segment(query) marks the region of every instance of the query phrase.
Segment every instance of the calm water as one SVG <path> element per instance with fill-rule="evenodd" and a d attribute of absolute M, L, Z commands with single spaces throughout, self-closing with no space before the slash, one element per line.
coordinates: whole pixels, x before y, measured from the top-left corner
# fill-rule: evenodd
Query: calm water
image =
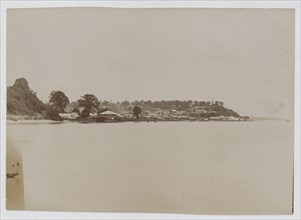
<path fill-rule="evenodd" d="M 71 123 L 55 124 L 7 125 L 8 139 L 22 152 L 24 172 L 25 204 L 27 210 L 83 211 L 116 212 L 146 212 L 208 214 L 258 214 L 263 213 L 286 214 L 291 212 L 293 157 L 293 126 L 291 122 L 281 121 L 260 121 L 258 122 L 178 122 L 86 124 Z"/>

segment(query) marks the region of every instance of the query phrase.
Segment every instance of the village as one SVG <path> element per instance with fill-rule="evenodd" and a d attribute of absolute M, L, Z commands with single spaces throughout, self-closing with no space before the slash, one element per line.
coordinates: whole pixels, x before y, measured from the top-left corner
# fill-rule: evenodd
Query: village
<path fill-rule="evenodd" d="M 115 122 L 138 121 L 152 122 L 163 121 L 227 121 L 233 122 L 238 121 L 250 121 L 249 117 L 243 116 L 235 116 L 227 114 L 223 115 L 215 111 L 200 107 L 196 107 L 189 109 L 183 110 L 171 109 L 149 108 L 151 107 L 144 108 L 137 106 L 130 105 L 125 108 L 118 106 L 111 108 L 106 107 L 104 108 L 99 108 L 98 111 L 95 110 L 90 113 L 88 117 L 83 118 L 81 115 L 84 110 L 83 106 L 76 112 L 67 109 L 66 113 L 59 113 L 61 120 L 70 121 L 77 121 L 86 123 L 91 122 Z M 135 112 L 135 109 L 138 109 L 138 112 Z"/>

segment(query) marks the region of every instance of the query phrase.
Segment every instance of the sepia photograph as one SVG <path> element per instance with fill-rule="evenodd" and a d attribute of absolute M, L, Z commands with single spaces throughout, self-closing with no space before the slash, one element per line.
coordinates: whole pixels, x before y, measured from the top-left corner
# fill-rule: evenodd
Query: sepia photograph
<path fill-rule="evenodd" d="M 10 8 L 6 10 L 6 132 L 6 188 L 5 193 L 6 211 L 137 213 L 187 214 L 195 215 L 294 215 L 294 177 L 295 37 L 295 9 L 291 8 L 124 8 L 102 7 L 47 7 L 41 8 Z"/>

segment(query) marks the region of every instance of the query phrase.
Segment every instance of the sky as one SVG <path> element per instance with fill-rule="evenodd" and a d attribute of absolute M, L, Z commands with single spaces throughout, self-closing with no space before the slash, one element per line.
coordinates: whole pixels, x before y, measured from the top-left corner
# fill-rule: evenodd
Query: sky
<path fill-rule="evenodd" d="M 294 9 L 135 9 L 101 8 L 46 8 L 42 9 L 7 9 L 7 85 L 12 85 L 17 78 L 26 77 L 31 88 L 42 101 L 46 102 L 51 91 L 56 90 L 63 91 L 74 102 L 86 93 L 97 95 L 99 100 L 111 100 L 115 101 L 132 100 L 192 100 L 207 101 L 216 100 L 223 101 L 225 105 L 243 115 L 288 118 L 293 118 L 294 90 Z"/>

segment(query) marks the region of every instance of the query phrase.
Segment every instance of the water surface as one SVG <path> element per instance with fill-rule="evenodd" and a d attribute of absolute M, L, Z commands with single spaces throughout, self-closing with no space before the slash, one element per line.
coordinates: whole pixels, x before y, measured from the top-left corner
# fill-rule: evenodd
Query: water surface
<path fill-rule="evenodd" d="M 149 123 L 143 122 L 83 124 L 77 123 L 49 124 L 16 124 L 7 126 L 7 130 L 9 141 L 22 152 L 24 174 L 25 204 L 27 210 L 56 211 L 141 212 L 211 214 L 291 214 L 293 159 L 293 123 L 284 121 L 256 121 L 254 122 L 165 122 Z"/>

